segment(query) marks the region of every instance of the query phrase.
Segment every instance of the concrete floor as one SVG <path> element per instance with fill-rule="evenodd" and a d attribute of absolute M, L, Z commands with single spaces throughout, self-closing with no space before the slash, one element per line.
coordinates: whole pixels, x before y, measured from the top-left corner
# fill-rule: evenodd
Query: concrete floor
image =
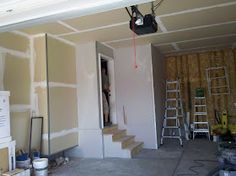
<path fill-rule="evenodd" d="M 158 150 L 150 150 L 144 149 L 138 156 L 133 159 L 120 159 L 116 158 L 102 159 L 81 159 L 75 158 L 71 160 L 68 164 L 54 170 L 52 170 L 50 175 L 65 176 L 131 176 L 190 176 L 194 175 L 205 176 L 211 170 L 217 166 L 216 157 L 217 148 L 216 143 L 210 142 L 206 139 L 197 139 L 193 141 L 192 140 L 184 143 L 184 147 L 180 147 L 178 141 L 173 140 L 169 141 L 166 141 L 164 145 Z M 208 161 L 202 161 L 204 160 L 210 160 Z"/>

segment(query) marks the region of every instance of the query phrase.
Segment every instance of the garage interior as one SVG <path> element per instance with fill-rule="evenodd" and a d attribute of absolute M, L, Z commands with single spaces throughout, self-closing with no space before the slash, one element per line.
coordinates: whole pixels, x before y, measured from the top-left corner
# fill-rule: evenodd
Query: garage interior
<path fill-rule="evenodd" d="M 229 174 L 235 174 L 236 168 L 235 136 L 236 130 L 236 0 L 155 0 L 135 0 L 131 1 L 121 0 L 108 1 L 104 0 L 82 2 L 84 1 L 62 0 L 57 2 L 49 1 L 7 0 L 0 3 L 0 174 L 11 175 L 74 175 L 87 176 L 92 175 L 137 176 L 176 176 L 195 175 L 208 176 Z M 37 162 L 47 163 L 45 167 L 37 168 Z M 148 14 L 153 25 L 146 23 Z M 106 119 L 105 103 L 108 108 L 108 119 Z M 142 34 L 137 34 L 140 29 Z"/>

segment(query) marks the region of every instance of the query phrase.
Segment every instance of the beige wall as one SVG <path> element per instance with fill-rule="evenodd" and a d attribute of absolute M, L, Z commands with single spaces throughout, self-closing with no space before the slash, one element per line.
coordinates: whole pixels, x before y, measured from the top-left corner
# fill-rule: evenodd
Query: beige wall
<path fill-rule="evenodd" d="M 15 108 L 11 109 L 10 117 L 11 125 L 11 134 L 14 140 L 16 140 L 16 148 L 27 149 L 28 145 L 29 122 L 31 111 L 30 107 L 31 103 L 30 98 L 31 100 L 31 91 L 30 68 L 30 61 L 29 54 L 30 48 L 29 46 L 30 42 L 28 38 L 23 36 L 8 32 L 4 33 L 0 33 L 0 53 L 3 57 L 0 57 L 3 61 L 1 67 L 4 71 L 3 72 L 3 80 L 0 84 L 3 84 L 3 89 L 11 92 L 10 99 L 10 106 Z"/>

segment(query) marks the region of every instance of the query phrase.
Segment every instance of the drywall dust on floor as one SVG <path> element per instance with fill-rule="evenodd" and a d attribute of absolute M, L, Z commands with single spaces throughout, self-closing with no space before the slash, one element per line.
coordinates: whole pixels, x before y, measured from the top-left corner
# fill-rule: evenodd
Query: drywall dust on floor
<path fill-rule="evenodd" d="M 186 142 L 184 143 L 184 147 L 179 146 L 178 141 L 172 140 L 167 140 L 164 144 L 159 150 L 148 150 L 144 149 L 140 154 L 133 159 L 120 159 L 116 158 L 98 159 L 85 159 L 73 158 L 70 163 L 61 167 L 51 171 L 51 175 L 60 176 L 64 176 L 68 175 L 73 176 L 140 176 L 168 176 L 197 175 L 188 169 L 192 166 L 196 166 L 200 165 L 195 162 L 197 160 L 211 160 L 211 162 L 202 162 L 201 167 L 195 167 L 194 169 L 199 175 L 203 176 L 205 175 L 217 166 L 216 158 L 216 154 L 217 148 L 216 144 L 205 139 L 195 139 L 197 140 Z"/>

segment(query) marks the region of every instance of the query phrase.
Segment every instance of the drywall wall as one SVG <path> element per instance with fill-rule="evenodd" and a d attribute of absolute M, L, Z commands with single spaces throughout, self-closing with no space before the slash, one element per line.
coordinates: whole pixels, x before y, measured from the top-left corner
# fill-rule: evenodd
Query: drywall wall
<path fill-rule="evenodd" d="M 236 82 L 235 78 L 236 70 L 236 53 L 235 49 L 224 49 L 220 50 L 210 51 L 205 52 L 186 54 L 172 56 L 166 57 L 166 63 L 167 79 L 176 79 L 178 76 L 181 80 L 181 90 L 184 102 L 184 107 L 185 111 L 191 112 L 191 116 L 193 113 L 193 99 L 195 95 L 195 88 L 201 87 L 205 89 L 205 93 L 207 101 L 208 116 L 210 124 L 215 124 L 215 119 L 214 121 L 215 114 L 214 110 L 220 111 L 227 110 L 229 115 L 236 117 L 236 109 L 234 105 L 236 97 Z M 206 75 L 206 68 L 215 66 L 226 66 L 228 71 L 229 80 L 231 93 L 227 95 L 209 96 L 208 91 Z"/>
<path fill-rule="evenodd" d="M 99 98 L 98 83 L 98 71 L 96 51 L 96 42 L 91 42 L 79 45 L 78 45 L 76 50 L 77 56 L 77 72 L 78 94 L 78 115 L 79 119 L 78 123 L 79 131 L 79 147 L 76 148 L 67 153 L 70 156 L 88 157 L 99 158 L 103 158 L 103 149 L 102 134 L 100 120 Z"/>
<path fill-rule="evenodd" d="M 30 68 L 30 42 L 29 38 L 10 32 L 0 33 L 0 52 L 1 58 L 0 56 L 1 62 L 1 90 L 10 91 L 11 94 L 10 99 L 10 108 L 11 134 L 14 140 L 16 140 L 16 148 L 27 149 L 28 147 L 28 133 L 29 121 L 31 114 L 31 91 Z"/>
<path fill-rule="evenodd" d="M 157 149 L 156 124 L 154 105 L 154 99 L 153 84 L 152 61 L 152 56 L 151 45 L 143 45 L 141 46 L 137 46 L 137 60 L 138 68 L 135 69 L 134 66 L 133 48 L 122 48 L 115 50 L 115 71 L 116 89 L 117 111 L 117 118 L 119 126 L 126 129 L 129 135 L 135 135 L 137 140 L 144 141 L 144 148 Z"/>
<path fill-rule="evenodd" d="M 156 125 L 157 134 L 158 146 L 160 146 L 161 133 L 163 120 L 164 116 L 165 106 L 165 84 L 166 80 L 165 59 L 164 57 L 155 46 L 151 46 L 152 50 L 152 62 L 153 78 L 154 98 L 155 107 Z"/>

